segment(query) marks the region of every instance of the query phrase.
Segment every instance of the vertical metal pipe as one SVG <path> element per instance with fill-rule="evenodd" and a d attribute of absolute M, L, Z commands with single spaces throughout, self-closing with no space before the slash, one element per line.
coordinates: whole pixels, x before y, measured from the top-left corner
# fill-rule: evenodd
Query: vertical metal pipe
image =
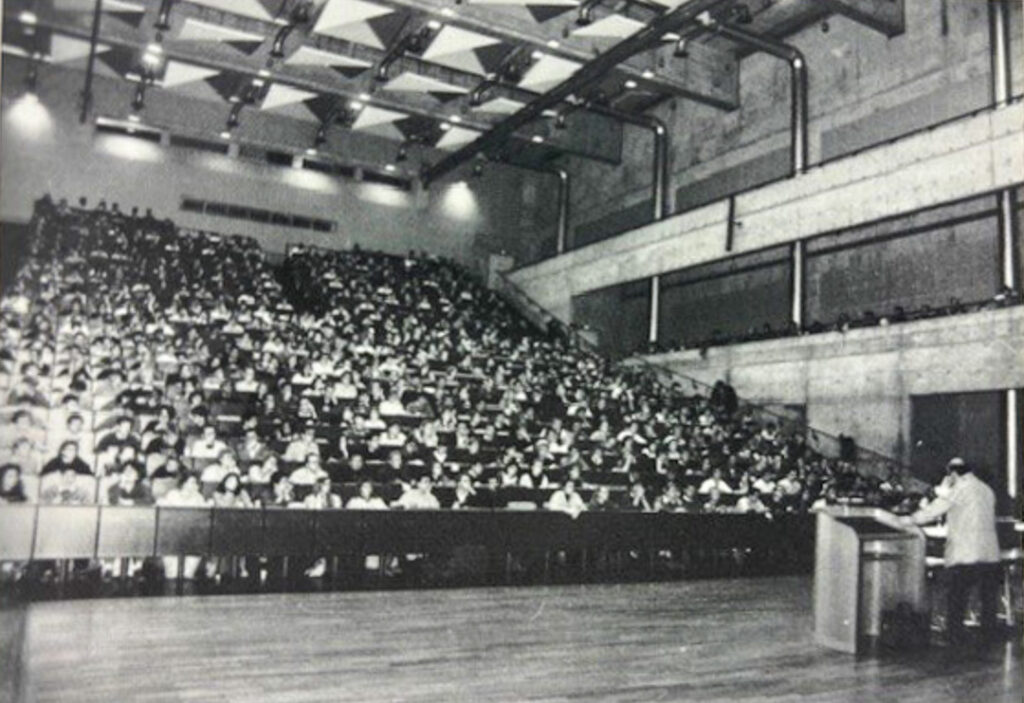
<path fill-rule="evenodd" d="M 808 82 L 806 64 L 803 56 L 798 54 L 790 60 L 791 72 L 791 163 L 794 176 L 806 172 L 808 160 Z"/>
<path fill-rule="evenodd" d="M 92 101 L 92 84 L 102 12 L 102 0 L 95 0 L 90 39 L 90 48 L 87 63 L 85 80 L 82 97 L 82 107 L 80 115 L 80 123 L 85 123 L 88 119 Z"/>
<path fill-rule="evenodd" d="M 1013 188 L 1000 191 L 997 197 L 998 201 L 998 218 L 1000 234 L 1000 252 L 1003 286 L 1015 289 L 1019 287 L 1017 235 L 1016 237 L 1017 224 L 1015 220 L 1016 200 Z"/>
<path fill-rule="evenodd" d="M 1020 440 L 1020 422 L 1019 391 L 1015 389 L 1008 389 L 1006 393 L 1007 444 L 1006 448 L 1007 460 L 1006 472 L 1007 482 L 1007 491 L 1011 498 L 1017 498 L 1019 493 L 1018 486 L 1021 457 L 1019 456 Z"/>
<path fill-rule="evenodd" d="M 1004 0 L 995 0 L 988 3 L 989 7 L 990 29 L 990 48 L 993 104 L 997 106 L 1004 105 L 1009 99 L 1012 89 L 1012 82 L 1009 43 L 1009 4 Z"/>
<path fill-rule="evenodd" d="M 569 218 L 570 188 L 570 177 L 568 172 L 564 169 L 555 169 L 554 173 L 559 177 L 558 204 L 557 227 L 557 253 L 561 254 L 565 252 L 567 245 Z"/>
<path fill-rule="evenodd" d="M 802 53 L 796 48 L 770 37 L 763 36 L 732 25 L 710 21 L 705 26 L 744 46 L 773 55 L 788 62 L 791 70 L 791 163 L 794 176 L 806 170 L 808 161 L 808 89 L 806 60 Z"/>
<path fill-rule="evenodd" d="M 650 292 L 649 327 L 648 339 L 649 343 L 653 344 L 657 342 L 658 338 L 659 326 L 660 285 L 660 275 L 655 275 L 651 277 Z"/>
<path fill-rule="evenodd" d="M 667 207 L 666 190 L 668 178 L 668 134 L 666 126 L 659 120 L 651 118 L 654 143 L 652 188 L 653 192 L 653 221 L 664 219 L 667 215 Z"/>
<path fill-rule="evenodd" d="M 793 242 L 792 249 L 792 261 L 791 265 L 792 271 L 791 300 L 791 322 L 799 329 L 803 328 L 803 292 L 805 253 L 803 239 Z"/>

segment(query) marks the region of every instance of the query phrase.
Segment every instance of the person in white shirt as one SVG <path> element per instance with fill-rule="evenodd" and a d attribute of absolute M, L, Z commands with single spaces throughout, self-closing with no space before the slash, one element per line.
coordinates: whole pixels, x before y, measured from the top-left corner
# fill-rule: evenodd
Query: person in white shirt
<path fill-rule="evenodd" d="M 582 512 L 586 510 L 586 505 L 581 497 L 576 491 L 574 482 L 568 479 L 559 489 L 553 492 L 545 506 L 548 510 L 567 513 L 575 519 Z"/>
<path fill-rule="evenodd" d="M 368 481 L 364 481 L 359 486 L 359 494 L 350 499 L 345 506 L 346 509 L 363 510 L 386 510 L 388 507 L 384 500 L 374 494 L 374 488 L 372 483 Z"/>
<path fill-rule="evenodd" d="M 1000 557 L 995 514 L 995 495 L 992 489 L 974 475 L 970 466 L 956 456 L 946 465 L 949 473 L 943 483 L 950 489 L 905 520 L 917 525 L 925 525 L 946 516 L 947 535 L 944 553 L 946 570 L 949 575 L 949 588 L 947 604 L 947 620 L 948 636 L 951 643 L 964 642 L 964 616 L 970 589 L 977 587 L 981 598 L 981 623 L 983 635 L 990 637 L 996 634 L 996 609 L 1000 578 Z"/>
<path fill-rule="evenodd" d="M 701 483 L 698 492 L 702 495 L 709 495 L 713 490 L 721 494 L 732 494 L 734 491 L 730 485 L 722 478 L 722 471 L 717 468 L 713 470 L 712 475 Z"/>
<path fill-rule="evenodd" d="M 430 476 L 421 476 L 415 485 L 409 487 L 399 498 L 391 504 L 392 508 L 417 510 L 424 509 L 440 509 L 440 503 L 432 491 L 432 482 Z"/>

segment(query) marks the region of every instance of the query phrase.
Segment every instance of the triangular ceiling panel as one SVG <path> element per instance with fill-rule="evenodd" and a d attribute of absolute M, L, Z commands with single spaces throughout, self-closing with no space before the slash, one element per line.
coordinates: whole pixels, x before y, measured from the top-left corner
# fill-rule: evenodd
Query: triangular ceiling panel
<path fill-rule="evenodd" d="M 485 5 L 516 6 L 525 8 L 533 18 L 535 22 L 541 23 L 570 11 L 579 6 L 579 0 L 466 0 L 471 4 Z"/>
<path fill-rule="evenodd" d="M 526 105 L 524 103 L 504 97 L 496 97 L 474 108 L 475 111 L 492 114 L 509 115 L 513 114 Z"/>
<path fill-rule="evenodd" d="M 352 130 L 363 130 L 383 124 L 389 124 L 401 119 L 408 117 L 407 113 L 377 107 L 372 105 L 367 105 L 362 109 L 352 125 Z"/>
<path fill-rule="evenodd" d="M 239 74 L 231 72 L 222 72 L 203 81 L 214 89 L 221 98 L 228 101 L 239 94 L 240 85 L 244 77 Z M 249 78 L 244 78 L 247 82 Z"/>
<path fill-rule="evenodd" d="M 372 66 L 369 62 L 343 55 L 306 46 L 301 46 L 283 62 L 290 66 L 314 66 L 333 69 L 349 78 L 358 76 Z"/>
<path fill-rule="evenodd" d="M 320 122 L 318 117 L 307 102 L 292 102 L 273 109 L 273 114 L 285 116 L 312 122 Z"/>
<path fill-rule="evenodd" d="M 525 7 L 536 23 L 543 23 L 549 20 L 571 11 L 574 9 L 575 5 L 565 5 L 545 3 L 543 4 L 530 4 Z"/>
<path fill-rule="evenodd" d="M 590 37 L 623 39 L 630 36 L 646 25 L 642 22 L 616 14 L 610 14 L 586 26 L 578 27 L 572 31 L 572 35 L 578 37 Z"/>
<path fill-rule="evenodd" d="M 316 92 L 303 90 L 286 85 L 274 83 L 269 86 L 263 101 L 261 105 L 261 109 L 270 110 L 284 106 L 305 101 L 318 96 Z"/>
<path fill-rule="evenodd" d="M 562 82 L 578 70 L 582 64 L 564 58 L 548 55 L 543 55 L 532 65 L 519 83 L 520 87 L 538 92 L 542 92 Z"/>
<path fill-rule="evenodd" d="M 442 101 L 466 94 L 469 90 L 436 79 L 409 72 L 404 72 L 384 85 L 383 90 L 398 92 L 411 92 L 428 94 Z"/>
<path fill-rule="evenodd" d="M 137 65 L 136 54 L 132 49 L 121 47 L 115 47 L 108 51 L 99 54 L 97 58 L 116 75 L 120 77 L 124 77 L 133 72 Z"/>
<path fill-rule="evenodd" d="M 314 27 L 312 32 L 361 44 L 382 50 L 386 48 L 385 43 L 382 38 L 390 27 L 390 15 L 395 14 L 393 9 L 362 0 L 328 0 Z M 381 19 L 388 20 L 384 25 L 376 26 Z"/>
<path fill-rule="evenodd" d="M 205 6 L 228 13 L 249 17 L 263 21 L 272 21 L 274 18 L 272 14 L 268 9 L 265 3 L 258 0 L 190 0 L 192 3 Z"/>
<path fill-rule="evenodd" d="M 509 50 L 500 40 L 451 26 L 445 26 L 423 54 L 422 59 L 459 70 L 482 75 L 489 73 Z"/>
<path fill-rule="evenodd" d="M 436 148 L 443 149 L 455 149 L 470 143 L 479 137 L 480 133 L 474 130 L 462 127 L 453 126 L 443 134 L 435 145 Z"/>
<path fill-rule="evenodd" d="M 443 26 L 421 57 L 425 60 L 431 61 L 437 58 L 466 52 L 500 43 L 498 39 L 452 26 Z"/>
<path fill-rule="evenodd" d="M 90 42 L 86 40 L 59 34 L 55 34 L 51 37 L 49 56 L 54 63 L 64 63 L 87 58 L 90 52 Z M 97 44 L 97 53 L 109 51 L 111 47 L 105 44 Z"/>
<path fill-rule="evenodd" d="M 190 18 L 186 19 L 177 39 L 184 41 L 201 41 L 226 43 L 247 54 L 251 54 L 262 45 L 264 39 L 262 35 L 235 29 Z"/>
<path fill-rule="evenodd" d="M 170 88 L 194 82 L 203 81 L 218 74 L 219 70 L 173 60 L 169 60 L 167 64 L 161 84 L 165 88 Z"/>

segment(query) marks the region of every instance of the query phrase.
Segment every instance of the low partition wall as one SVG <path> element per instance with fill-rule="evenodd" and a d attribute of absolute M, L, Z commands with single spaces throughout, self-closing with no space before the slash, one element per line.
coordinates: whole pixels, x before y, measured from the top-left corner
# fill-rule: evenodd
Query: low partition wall
<path fill-rule="evenodd" d="M 474 554 L 488 583 L 513 581 L 511 564 L 541 558 L 546 581 L 550 556 L 571 565 L 566 580 L 589 580 L 617 557 L 629 558 L 653 571 L 656 557 L 679 565 L 677 576 L 708 572 L 691 565 L 726 560 L 734 566 L 749 563 L 761 568 L 719 570 L 714 573 L 808 572 L 813 559 L 814 521 L 810 514 L 781 515 L 771 520 L 757 515 L 653 513 L 583 513 L 575 518 L 560 512 L 495 510 L 435 511 L 382 511 L 81 506 L 9 505 L 0 508 L 0 561 L 34 562 L 70 560 L 200 556 L 204 557 L 293 558 L 300 564 L 321 557 L 358 565 L 370 555 L 419 555 L 442 560 L 460 552 Z"/>

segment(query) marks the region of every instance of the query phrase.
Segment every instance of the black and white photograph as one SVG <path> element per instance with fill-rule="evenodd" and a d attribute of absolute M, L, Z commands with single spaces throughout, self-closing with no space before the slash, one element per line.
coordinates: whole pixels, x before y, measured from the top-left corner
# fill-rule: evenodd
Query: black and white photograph
<path fill-rule="evenodd" d="M 1024 682 L 1024 0 L 0 0 L 0 703 L 413 702 L 1022 703 Z"/>

